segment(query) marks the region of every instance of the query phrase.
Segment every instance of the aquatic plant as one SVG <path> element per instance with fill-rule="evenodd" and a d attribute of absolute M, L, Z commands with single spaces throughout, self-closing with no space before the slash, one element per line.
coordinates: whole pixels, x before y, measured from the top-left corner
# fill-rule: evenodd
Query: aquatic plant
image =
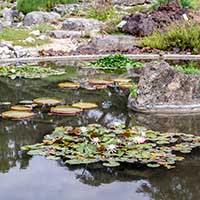
<path fill-rule="evenodd" d="M 121 125 L 118 126 L 114 125 L 108 129 L 98 124 L 91 124 L 87 126 L 77 127 L 65 126 L 67 127 L 59 127 L 54 130 L 52 134 L 45 136 L 43 142 L 38 144 L 25 146 L 21 149 L 28 151 L 28 155 L 40 155 L 45 156 L 49 159 L 58 159 L 62 158 L 66 164 L 87 164 L 91 163 L 102 162 L 104 166 L 115 167 L 120 165 L 120 163 L 127 163 L 147 165 L 149 167 L 158 167 L 163 166 L 169 169 L 174 168 L 176 162 L 184 159 L 184 157 L 177 156 L 174 152 L 189 153 L 193 150 L 192 149 L 200 146 L 200 137 L 194 135 L 182 133 L 162 133 L 150 130 L 143 127 L 134 126 L 129 128 L 126 128 Z"/>
<path fill-rule="evenodd" d="M 79 114 L 83 111 L 81 108 L 73 106 L 55 106 L 57 107 L 53 107 L 51 108 L 51 112 L 52 114 L 61 115 L 66 115 L 71 116 Z"/>
<path fill-rule="evenodd" d="M 143 67 L 144 64 L 141 62 L 136 61 L 132 60 L 125 56 L 120 54 L 114 54 L 116 55 L 111 55 L 98 60 L 90 63 L 90 65 L 95 66 L 93 67 L 99 68 L 105 70 L 126 70 L 127 68 L 134 67 Z"/>
<path fill-rule="evenodd" d="M 53 106 L 60 105 L 62 102 L 63 101 L 57 98 L 41 97 L 43 98 L 37 98 L 33 100 L 33 103 L 43 106 Z"/>
<path fill-rule="evenodd" d="M 54 75 L 60 75 L 65 74 L 65 70 L 61 69 L 54 69 L 37 66 L 19 66 L 21 67 L 15 66 L 0 66 L 0 76 L 3 76 L 8 77 L 12 79 L 21 78 L 34 79 L 39 78 L 43 78 Z"/>
<path fill-rule="evenodd" d="M 33 112 L 25 111 L 20 111 L 10 110 L 12 111 L 7 111 L 2 113 L 2 118 L 6 119 L 17 120 L 28 119 L 32 118 L 35 114 Z"/>
<path fill-rule="evenodd" d="M 64 83 L 59 83 L 58 86 L 63 89 L 76 89 L 80 88 L 80 84 L 79 83 L 67 82 L 62 82 Z"/>
<path fill-rule="evenodd" d="M 72 104 L 72 106 L 78 107 L 84 110 L 87 110 L 96 108 L 99 106 L 95 103 L 87 102 L 80 102 Z"/>

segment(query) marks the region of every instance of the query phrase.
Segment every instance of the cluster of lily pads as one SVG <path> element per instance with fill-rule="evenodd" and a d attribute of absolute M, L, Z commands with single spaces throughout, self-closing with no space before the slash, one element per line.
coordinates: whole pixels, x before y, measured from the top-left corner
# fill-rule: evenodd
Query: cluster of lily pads
<path fill-rule="evenodd" d="M 108 80 L 88 80 L 85 84 L 81 85 L 80 83 L 74 82 L 63 82 L 58 84 L 59 87 L 63 89 L 76 89 L 83 88 L 89 90 L 106 89 L 104 88 L 111 87 L 119 87 L 121 89 L 131 89 L 134 84 L 132 80 L 133 79 L 121 78 L 114 78 L 116 79 Z"/>
<path fill-rule="evenodd" d="M 37 66 L 8 66 L 0 66 L 0 76 L 3 76 L 8 77 L 12 79 L 19 78 L 25 78 L 32 79 L 39 78 L 43 78 L 54 75 L 60 75 L 65 74 L 65 70 L 63 69 L 53 69 L 48 67 L 48 68 Z"/>
<path fill-rule="evenodd" d="M 45 97 L 43 98 L 37 98 L 32 101 L 22 101 L 18 104 L 20 105 L 11 106 L 11 110 L 2 113 L 2 117 L 5 119 L 18 120 L 29 119 L 35 116 L 35 112 L 33 112 L 33 109 L 39 107 L 50 107 L 50 113 L 56 115 L 61 115 L 70 116 L 77 115 L 84 111 L 84 110 L 93 109 L 97 108 L 99 106 L 95 103 L 85 102 L 81 102 L 75 103 L 69 106 L 70 105 L 62 105 L 62 100 L 55 98 L 51 98 Z"/>
<path fill-rule="evenodd" d="M 185 153 L 190 153 L 194 147 L 195 148 L 200 147 L 200 137 L 189 134 L 181 133 L 162 133 L 146 129 L 147 128 L 135 126 L 127 128 L 121 125 L 112 125 L 109 129 L 97 124 L 91 124 L 87 126 L 75 127 L 70 126 L 62 127 L 57 127 L 52 134 L 45 136 L 43 142 L 38 144 L 23 146 L 22 150 L 28 151 L 28 155 L 41 155 L 53 160 L 62 159 L 67 164 L 86 164 L 100 162 L 105 166 L 112 167 L 118 166 L 122 163 L 141 164 L 151 168 L 163 166 L 169 169 L 174 168 L 177 161 L 181 161 L 185 158 L 181 156 L 177 156 L 176 152 Z"/>

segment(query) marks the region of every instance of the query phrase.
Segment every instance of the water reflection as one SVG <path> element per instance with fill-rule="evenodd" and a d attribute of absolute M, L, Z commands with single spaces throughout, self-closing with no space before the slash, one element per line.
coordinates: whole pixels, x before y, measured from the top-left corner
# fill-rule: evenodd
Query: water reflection
<path fill-rule="evenodd" d="M 64 166 L 62 161 L 49 161 L 41 157 L 30 157 L 20 151 L 20 147 L 27 144 L 33 144 L 41 141 L 44 135 L 50 133 L 56 126 L 65 125 L 74 125 L 72 126 L 86 125 L 90 123 L 99 123 L 106 126 L 114 122 L 120 122 L 124 123 L 128 126 L 135 125 L 142 125 L 154 130 L 180 132 L 185 132 L 198 134 L 200 127 L 200 116 L 156 116 L 139 114 L 130 112 L 127 108 L 127 94 L 122 93 L 118 94 L 113 90 L 89 91 L 84 90 L 74 91 L 62 91 L 57 88 L 57 80 L 52 81 L 30 80 L 19 80 L 11 81 L 7 79 L 1 78 L 0 83 L 1 101 L 10 101 L 13 105 L 21 100 L 30 100 L 37 97 L 44 96 L 60 97 L 68 104 L 80 101 L 88 101 L 95 102 L 99 105 L 98 109 L 87 111 L 76 117 L 65 117 L 48 115 L 48 110 L 44 113 L 38 113 L 37 117 L 29 121 L 14 121 L 0 120 L 0 199 L 7 200 L 21 200 L 25 199 L 32 200 L 37 198 L 39 200 L 54 200 L 59 196 L 60 200 L 68 199 L 72 200 L 83 199 L 126 199 L 147 200 L 145 199 L 168 200 L 198 200 L 200 195 L 200 174 L 199 170 L 200 164 L 200 158 L 198 150 L 191 155 L 183 162 L 179 163 L 176 169 L 168 171 L 165 169 L 150 170 L 150 169 L 124 165 L 116 169 L 110 169 L 103 167 L 99 164 L 75 167 L 73 166 Z M 0 106 L 0 112 L 7 110 L 9 106 Z"/>

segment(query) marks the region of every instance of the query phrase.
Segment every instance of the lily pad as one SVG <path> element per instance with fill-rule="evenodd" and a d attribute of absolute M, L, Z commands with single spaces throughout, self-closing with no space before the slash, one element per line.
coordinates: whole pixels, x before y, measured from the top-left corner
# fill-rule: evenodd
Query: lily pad
<path fill-rule="evenodd" d="M 54 106 L 59 105 L 63 102 L 59 99 L 55 98 L 44 97 L 42 98 L 37 98 L 33 100 L 33 103 L 40 105 L 49 106 Z"/>
<path fill-rule="evenodd" d="M 127 84 L 133 81 L 131 80 L 133 79 L 120 78 L 116 78 L 112 80 L 115 81 L 113 82 L 120 84 Z"/>
<path fill-rule="evenodd" d="M 59 83 L 58 86 L 63 89 L 76 89 L 80 88 L 80 84 L 79 83 L 67 82 L 62 82 L 64 83 Z"/>
<path fill-rule="evenodd" d="M 14 105 L 16 106 L 12 106 L 11 109 L 11 110 L 20 111 L 32 111 L 32 106 L 30 105 Z"/>
<path fill-rule="evenodd" d="M 72 104 L 72 106 L 81 108 L 81 109 L 85 110 L 94 109 L 98 107 L 99 106 L 95 103 L 85 102 L 78 102 L 80 103 L 76 103 Z"/>
<path fill-rule="evenodd" d="M 72 106 L 58 106 L 51 108 L 51 113 L 61 115 L 71 115 L 69 116 L 73 115 L 76 115 L 82 112 L 82 109 L 78 107 Z"/>
<path fill-rule="evenodd" d="M 89 82 L 88 80 L 89 84 L 94 85 L 108 85 L 106 86 L 111 85 L 115 82 L 112 81 L 102 80 L 89 80 Z"/>
<path fill-rule="evenodd" d="M 120 83 L 119 86 L 121 89 L 131 89 L 133 85 L 134 84 L 128 83 Z"/>
<path fill-rule="evenodd" d="M 35 114 L 33 112 L 23 111 L 7 111 L 2 113 L 2 117 L 5 119 L 20 120 L 24 119 L 28 119 L 32 118 Z"/>

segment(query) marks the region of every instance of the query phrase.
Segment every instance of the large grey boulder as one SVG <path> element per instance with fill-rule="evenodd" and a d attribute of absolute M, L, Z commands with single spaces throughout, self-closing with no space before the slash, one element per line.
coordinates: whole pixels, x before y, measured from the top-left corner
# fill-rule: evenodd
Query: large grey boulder
<path fill-rule="evenodd" d="M 132 49 L 133 47 L 138 45 L 138 41 L 135 37 L 127 35 L 105 35 L 107 36 L 95 37 L 91 39 L 90 45 L 95 48 L 102 51 L 118 50 L 127 49 Z"/>
<path fill-rule="evenodd" d="M 58 13 L 52 12 L 44 12 L 38 11 L 34 11 L 32 12 L 27 14 L 24 19 L 24 25 L 26 26 L 30 26 L 35 24 L 46 23 L 50 23 L 58 21 L 61 17 Z"/>
<path fill-rule="evenodd" d="M 62 28 L 63 30 L 74 31 L 83 31 L 88 32 L 96 30 L 101 30 L 101 28 L 103 25 L 103 23 L 97 20 L 93 19 L 77 18 L 70 18 L 66 19 L 63 23 Z"/>
<path fill-rule="evenodd" d="M 152 62 L 146 64 L 140 77 L 138 87 L 138 95 L 134 99 L 131 95 L 129 98 L 129 106 L 133 109 L 140 111 L 145 111 L 152 110 L 156 111 L 157 110 L 162 110 L 167 112 L 167 110 L 182 110 L 182 111 L 190 109 L 194 111 L 197 109 L 200 111 L 200 76 L 191 75 L 187 75 L 181 72 L 174 69 L 168 63 L 164 62 Z M 192 105 L 199 105 L 196 107 L 189 107 Z"/>

